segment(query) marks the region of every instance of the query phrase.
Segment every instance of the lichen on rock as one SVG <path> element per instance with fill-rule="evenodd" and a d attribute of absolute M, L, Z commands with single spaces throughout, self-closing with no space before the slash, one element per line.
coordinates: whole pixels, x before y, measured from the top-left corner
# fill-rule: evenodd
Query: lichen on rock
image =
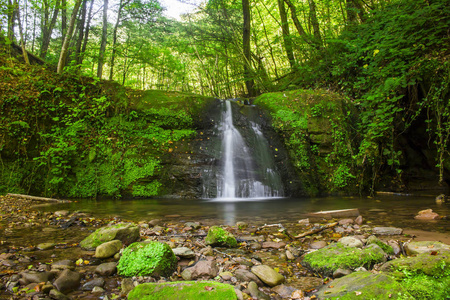
<path fill-rule="evenodd" d="M 124 250 L 117 266 L 118 274 L 125 276 L 152 276 L 157 277 L 162 276 L 166 277 L 171 275 L 175 271 L 177 264 L 177 259 L 169 245 L 159 242 L 151 241 L 149 242 L 137 242 L 130 245 Z"/>

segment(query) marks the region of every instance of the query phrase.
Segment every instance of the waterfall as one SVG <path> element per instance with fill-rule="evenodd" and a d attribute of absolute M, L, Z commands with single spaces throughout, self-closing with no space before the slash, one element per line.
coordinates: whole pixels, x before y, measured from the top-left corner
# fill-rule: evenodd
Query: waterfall
<path fill-rule="evenodd" d="M 228 100 L 223 102 L 223 111 L 220 123 L 217 127 L 218 133 L 221 137 L 221 141 L 219 162 L 213 177 L 205 180 L 204 193 L 204 198 L 214 198 L 217 200 L 229 200 L 252 199 L 283 197 L 283 189 L 280 177 L 275 170 L 275 164 L 268 142 L 264 136 L 260 127 L 257 123 L 243 118 L 243 116 L 239 116 L 245 125 L 240 127 L 242 131 L 242 134 L 234 124 L 232 106 L 231 102 Z M 206 176 L 210 178 L 213 171 L 205 171 Z"/>

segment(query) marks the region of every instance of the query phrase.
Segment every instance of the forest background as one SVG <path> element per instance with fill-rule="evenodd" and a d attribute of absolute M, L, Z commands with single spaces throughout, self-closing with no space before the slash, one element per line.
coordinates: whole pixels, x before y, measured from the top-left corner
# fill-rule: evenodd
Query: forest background
<path fill-rule="evenodd" d="M 265 96 L 263 105 L 272 110 L 278 126 L 292 132 L 303 130 L 304 113 L 294 101 L 281 101 L 279 96 L 298 89 L 339 93 L 352 108 L 347 111 L 349 130 L 336 129 L 334 149 L 327 158 L 327 163 L 337 166 L 331 175 L 323 174 L 331 184 L 321 189 L 326 192 L 345 191 L 356 185 L 360 191 L 373 191 L 383 176 L 388 176 L 391 183 L 401 188 L 410 160 L 401 141 L 406 140 L 410 147 L 420 149 L 436 175 L 436 183 L 446 185 L 450 168 L 448 147 L 450 134 L 449 73 L 450 2 L 445 0 L 328 0 L 320 1 L 268 0 L 248 1 L 211 0 L 200 5 L 197 10 L 177 20 L 165 17 L 160 3 L 152 0 L 73 0 L 0 0 L 1 78 L 1 116 L 0 143 L 1 173 L 0 192 L 20 192 L 38 194 L 89 197 L 100 195 L 119 196 L 126 190 L 136 196 L 161 195 L 163 188 L 158 176 L 164 155 L 173 151 L 173 143 L 196 136 L 195 117 L 208 100 L 193 94 L 224 98 Z M 286 137 L 286 143 L 295 157 L 314 152 L 314 145 L 304 146 Z M 314 167 L 298 160 L 297 167 L 300 172 Z M 320 106 L 311 107 L 310 114 L 320 113 Z M 137 90 L 158 90 L 153 93 L 142 93 Z M 170 94 L 178 100 L 167 101 Z M 14 53 L 22 53 L 21 62 Z M 162 91 L 179 91 L 177 95 Z"/>

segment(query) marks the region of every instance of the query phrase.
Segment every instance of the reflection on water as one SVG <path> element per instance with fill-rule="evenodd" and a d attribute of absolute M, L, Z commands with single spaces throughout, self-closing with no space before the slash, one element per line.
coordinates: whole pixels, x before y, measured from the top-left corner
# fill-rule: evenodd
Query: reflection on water
<path fill-rule="evenodd" d="M 305 213 L 317 211 L 352 208 L 358 208 L 364 219 L 375 225 L 395 226 L 445 232 L 450 232 L 450 220 L 445 219 L 436 221 L 423 222 L 413 219 L 418 211 L 430 208 L 442 216 L 450 215 L 450 203 L 439 206 L 435 203 L 434 197 L 428 196 L 378 196 L 373 198 L 345 197 L 308 198 L 301 199 L 285 198 L 259 201 L 221 202 L 199 199 L 188 200 L 184 199 L 110 200 L 82 200 L 66 204 L 61 204 L 40 208 L 44 210 L 58 210 L 65 209 L 86 211 L 98 217 L 118 216 L 127 220 L 143 221 L 158 218 L 162 218 L 166 215 L 182 215 L 178 220 L 193 221 L 206 221 L 220 224 L 233 225 L 238 221 L 244 221 L 255 225 L 284 222 L 295 222 L 304 217 Z"/>

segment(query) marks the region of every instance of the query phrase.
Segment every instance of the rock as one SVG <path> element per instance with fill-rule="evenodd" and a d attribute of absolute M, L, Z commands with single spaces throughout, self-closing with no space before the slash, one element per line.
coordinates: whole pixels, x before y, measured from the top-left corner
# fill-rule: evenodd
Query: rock
<path fill-rule="evenodd" d="M 214 252 L 211 246 L 208 246 L 206 247 L 202 249 L 201 249 L 200 253 L 206 256 L 213 256 L 214 254 Z"/>
<path fill-rule="evenodd" d="M 237 247 L 237 242 L 235 238 L 232 234 L 220 227 L 216 226 L 212 226 L 209 230 L 206 238 L 205 239 L 205 243 L 208 245 L 214 246 L 231 247 Z"/>
<path fill-rule="evenodd" d="M 360 226 L 363 224 L 363 219 L 361 215 L 359 216 L 355 219 L 354 223 Z"/>
<path fill-rule="evenodd" d="M 320 299 L 328 298 L 357 299 L 414 299 L 403 287 L 392 278 L 383 274 L 373 274 L 370 272 L 357 272 L 335 280 L 323 286 L 315 295 Z"/>
<path fill-rule="evenodd" d="M 172 250 L 176 256 L 178 256 L 182 258 L 193 258 L 195 257 L 195 253 L 189 248 L 185 247 L 178 247 L 180 248 L 176 248 L 172 249 Z"/>
<path fill-rule="evenodd" d="M 366 244 L 369 245 L 374 244 L 379 246 L 385 253 L 390 254 L 394 254 L 394 252 L 393 248 L 389 245 L 385 243 L 379 239 L 375 236 L 372 235 L 367 239 Z"/>
<path fill-rule="evenodd" d="M 168 300 L 191 299 L 203 299 L 226 300 L 236 300 L 237 298 L 236 294 L 232 285 L 225 284 L 212 281 L 186 281 L 182 282 L 178 281 L 178 282 L 152 283 L 146 283 L 136 286 L 128 295 L 128 300 L 146 300 L 161 299 Z"/>
<path fill-rule="evenodd" d="M 190 227 L 195 230 L 200 229 L 201 227 L 200 223 L 198 222 L 187 222 L 183 225 L 185 225 L 185 227 Z"/>
<path fill-rule="evenodd" d="M 404 229 L 392 227 L 374 227 L 373 230 L 373 234 L 382 235 L 401 235 Z"/>
<path fill-rule="evenodd" d="M 102 276 L 110 276 L 116 273 L 117 269 L 117 263 L 115 262 L 107 262 L 109 263 L 104 263 L 97 266 L 94 272 Z"/>
<path fill-rule="evenodd" d="M 241 221 L 236 223 L 236 227 L 241 230 L 246 228 L 248 227 L 248 223 Z"/>
<path fill-rule="evenodd" d="M 81 247 L 86 250 L 95 250 L 95 248 L 103 243 L 108 242 L 114 240 L 120 240 L 125 244 L 129 244 L 135 242 L 140 238 L 139 227 L 132 223 L 121 223 L 114 225 L 100 228 L 80 242 Z"/>
<path fill-rule="evenodd" d="M 68 216 L 70 212 L 67 210 L 62 210 L 54 212 L 54 216 L 57 217 L 63 217 Z"/>
<path fill-rule="evenodd" d="M 324 241 L 315 241 L 311 243 L 310 243 L 309 247 L 311 248 L 309 249 L 320 249 L 326 247 L 328 244 Z"/>
<path fill-rule="evenodd" d="M 22 272 L 18 274 L 21 275 L 20 283 L 23 285 L 26 285 L 30 283 L 36 283 L 47 282 L 52 280 L 54 276 L 54 273 L 50 272 Z"/>
<path fill-rule="evenodd" d="M 439 205 L 445 203 L 447 200 L 447 196 L 445 194 L 441 194 L 437 196 L 435 200 L 437 201 L 435 202 Z"/>
<path fill-rule="evenodd" d="M 313 252 L 306 254 L 301 264 L 314 272 L 330 277 L 338 268 L 347 269 L 354 269 L 361 266 L 365 266 L 370 267 L 377 263 L 384 262 L 385 260 L 385 254 L 383 250 L 376 245 L 373 245 L 364 249 L 355 248 L 346 246 L 341 243 L 335 243 Z"/>
<path fill-rule="evenodd" d="M 427 209 L 425 210 L 419 211 L 418 214 L 414 218 L 418 220 L 433 220 L 440 219 L 440 216 L 436 213 L 431 210 L 433 209 Z"/>
<path fill-rule="evenodd" d="M 123 245 L 122 241 L 118 240 L 113 240 L 109 242 L 106 242 L 96 247 L 95 253 L 95 257 L 102 259 L 111 257 L 112 256 L 119 252 Z"/>
<path fill-rule="evenodd" d="M 231 279 L 233 276 L 233 274 L 231 272 L 227 271 L 219 273 L 219 275 L 222 279 L 227 281 Z"/>
<path fill-rule="evenodd" d="M 37 245 L 37 249 L 42 250 L 47 250 L 52 249 L 57 245 L 54 243 L 49 242 L 47 243 L 41 243 Z"/>
<path fill-rule="evenodd" d="M 161 276 L 168 277 L 174 272 L 177 266 L 177 259 L 169 245 L 160 242 L 151 241 L 147 242 L 137 242 L 130 245 L 124 250 L 117 266 L 118 274 L 126 276 L 150 276 L 157 277 Z"/>
<path fill-rule="evenodd" d="M 442 250 L 450 250 L 450 245 L 445 244 L 440 242 L 432 241 L 418 241 L 416 242 L 411 242 L 404 245 L 404 249 L 405 249 L 407 255 L 412 255 L 424 253 L 438 252 Z"/>
<path fill-rule="evenodd" d="M 206 279 L 213 278 L 217 276 L 219 271 L 217 267 L 217 265 L 215 261 L 208 261 L 204 260 L 202 261 L 198 261 L 195 265 L 184 270 L 181 274 L 184 280 L 189 281 L 189 280 L 198 279 Z"/>
<path fill-rule="evenodd" d="M 80 284 L 81 278 L 81 274 L 77 272 L 72 271 L 65 269 L 67 270 L 62 271 L 58 278 L 54 281 L 53 285 L 57 288 L 57 290 L 64 294 L 72 291 L 78 288 Z"/>
<path fill-rule="evenodd" d="M 264 300 L 270 300 L 270 297 L 258 289 L 258 285 L 254 282 L 253 281 L 249 283 L 247 288 L 250 293 L 250 294 L 252 297 L 252 298 Z"/>
<path fill-rule="evenodd" d="M 358 248 L 362 248 L 363 246 L 363 245 L 362 241 L 357 238 L 350 236 L 345 237 L 341 238 L 337 241 L 348 247 Z"/>
<path fill-rule="evenodd" d="M 307 215 L 312 222 L 316 221 L 320 221 L 324 219 L 329 220 L 335 218 L 343 218 L 356 217 L 360 215 L 359 210 L 357 209 L 343 209 L 341 210 L 321 211 L 307 214 Z"/>
<path fill-rule="evenodd" d="M 285 247 L 286 245 L 286 243 L 282 242 L 263 242 L 262 244 L 262 248 L 265 249 L 273 248 L 274 249 L 280 249 Z"/>
<path fill-rule="evenodd" d="M 280 297 L 285 298 L 291 298 L 292 293 L 295 291 L 296 291 L 296 289 L 290 286 L 287 286 L 283 284 L 279 285 L 278 285 L 272 288 L 271 287 L 271 291 L 277 293 Z"/>
<path fill-rule="evenodd" d="M 57 300 L 70 300 L 70 298 L 59 291 L 55 289 L 52 289 L 49 293 L 50 298 Z"/>
<path fill-rule="evenodd" d="M 262 248 L 261 244 L 256 242 L 253 242 L 249 244 L 249 248 L 253 250 L 258 250 L 262 249 Z"/>
<path fill-rule="evenodd" d="M 295 257 L 292 253 L 291 251 L 287 250 L 286 250 L 285 254 L 287 259 L 290 260 L 294 260 L 295 258 Z"/>
<path fill-rule="evenodd" d="M 298 277 L 296 280 L 291 283 L 292 286 L 299 290 L 304 290 L 304 291 L 308 290 L 312 290 L 317 288 L 323 285 L 323 279 L 316 277 Z"/>
<path fill-rule="evenodd" d="M 133 283 L 133 280 L 130 278 L 124 278 L 121 283 L 121 293 L 126 296 L 135 286 Z"/>
<path fill-rule="evenodd" d="M 389 240 L 387 244 L 391 247 L 394 255 L 399 255 L 401 253 L 401 249 L 398 242 L 394 240 Z"/>
<path fill-rule="evenodd" d="M 93 290 L 94 287 L 103 287 L 105 283 L 105 280 L 102 278 L 96 278 L 94 279 L 89 281 L 84 284 L 83 285 L 81 289 L 85 291 L 89 291 Z"/>
<path fill-rule="evenodd" d="M 352 273 L 352 271 L 348 269 L 346 269 L 338 268 L 333 274 L 333 278 L 338 278 L 343 277 Z"/>
<path fill-rule="evenodd" d="M 338 224 L 341 226 L 346 225 L 350 225 L 354 223 L 354 220 L 349 218 L 345 219 L 343 219 L 339 220 Z"/>
<path fill-rule="evenodd" d="M 267 265 L 259 265 L 257 266 L 253 266 L 250 271 L 254 274 L 262 281 L 266 284 L 272 287 L 277 285 L 283 283 L 285 280 L 284 276 L 280 274 Z"/>
<path fill-rule="evenodd" d="M 264 286 L 264 284 L 256 275 L 251 272 L 247 270 L 239 269 L 238 268 L 235 272 L 235 276 L 239 281 L 244 282 L 248 282 L 252 281 L 256 282 L 258 286 Z"/>
<path fill-rule="evenodd" d="M 154 219 L 148 222 L 149 226 L 153 227 L 159 225 L 161 225 L 163 223 L 161 219 Z"/>
<path fill-rule="evenodd" d="M 434 255 L 430 255 L 430 253 L 422 253 L 415 256 L 406 257 L 392 260 L 384 264 L 381 268 L 382 271 L 402 271 L 404 270 L 416 273 L 422 273 L 429 276 L 435 276 L 436 278 L 440 277 L 444 274 L 450 274 L 450 250 L 442 250 Z"/>
<path fill-rule="evenodd" d="M 103 293 L 105 291 L 102 287 L 96 286 L 92 289 L 92 293 Z"/>
<path fill-rule="evenodd" d="M 59 261 L 52 263 L 51 267 L 55 270 L 67 270 L 65 269 L 74 270 L 75 268 L 75 263 L 71 260 L 62 260 L 60 261 Z"/>

